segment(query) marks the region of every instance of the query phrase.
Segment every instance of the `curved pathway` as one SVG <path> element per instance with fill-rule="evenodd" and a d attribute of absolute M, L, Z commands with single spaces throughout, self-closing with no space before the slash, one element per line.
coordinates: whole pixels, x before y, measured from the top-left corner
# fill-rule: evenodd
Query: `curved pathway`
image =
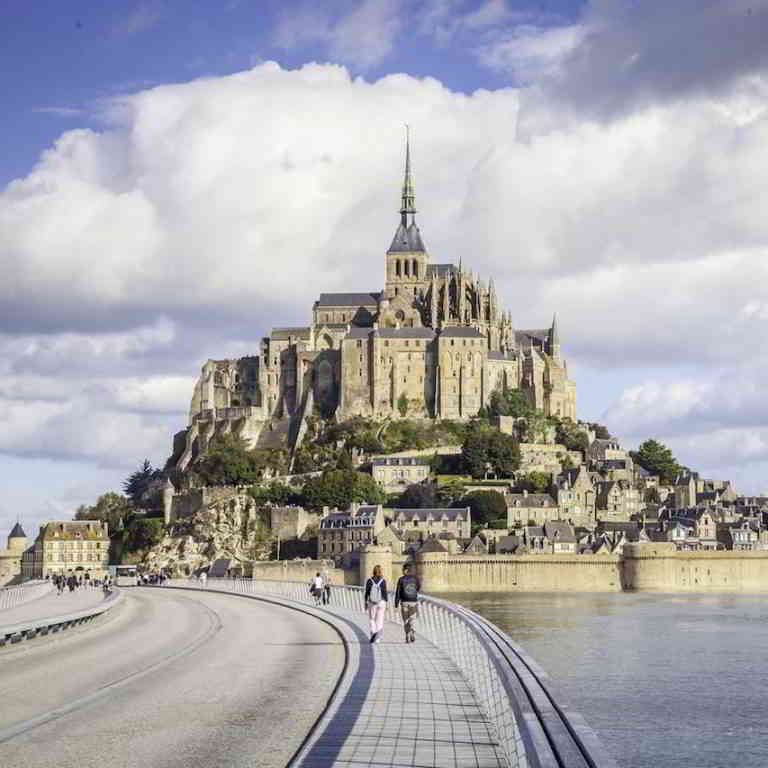
<path fill-rule="evenodd" d="M 345 651 L 337 632 L 316 619 L 285 607 L 213 593 L 134 588 L 126 589 L 123 603 L 85 631 L 35 640 L 22 646 L 0 649 L 0 764 L 5 768 L 85 768 L 118 765 L 122 768 L 192 768 L 196 766 L 248 766 L 252 768 L 276 768 L 286 765 L 324 709 L 344 666 Z"/>

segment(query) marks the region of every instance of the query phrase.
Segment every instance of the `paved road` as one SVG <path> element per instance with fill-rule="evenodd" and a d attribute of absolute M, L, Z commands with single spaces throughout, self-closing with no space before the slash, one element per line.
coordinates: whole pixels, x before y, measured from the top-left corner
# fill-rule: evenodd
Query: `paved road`
<path fill-rule="evenodd" d="M 82 588 L 72 592 L 66 591 L 60 595 L 55 591 L 46 595 L 7 609 L 0 611 L 0 628 L 40 618 L 54 617 L 87 609 L 100 604 L 105 598 L 102 588 Z"/>
<path fill-rule="evenodd" d="M 344 651 L 338 635 L 326 624 L 293 610 L 222 594 L 136 588 L 125 590 L 125 601 L 99 623 L 55 637 L 39 639 L 0 651 L 0 764 L 5 768 L 148 768 L 248 766 L 252 768 L 276 768 L 284 766 L 323 709 L 343 667 Z"/>

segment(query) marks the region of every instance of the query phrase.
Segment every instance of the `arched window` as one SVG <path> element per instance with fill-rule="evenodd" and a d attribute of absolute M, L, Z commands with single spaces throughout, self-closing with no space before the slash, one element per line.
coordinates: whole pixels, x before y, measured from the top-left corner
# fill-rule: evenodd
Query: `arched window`
<path fill-rule="evenodd" d="M 398 258 L 395 263 L 395 273 L 397 277 L 401 276 L 401 262 Z"/>
<path fill-rule="evenodd" d="M 409 276 L 410 271 L 409 270 L 409 262 L 406 258 L 403 263 L 404 263 L 404 274 L 405 276 Z"/>
<path fill-rule="evenodd" d="M 412 264 L 412 272 L 413 276 L 418 278 L 418 264 L 416 259 L 413 259 Z"/>

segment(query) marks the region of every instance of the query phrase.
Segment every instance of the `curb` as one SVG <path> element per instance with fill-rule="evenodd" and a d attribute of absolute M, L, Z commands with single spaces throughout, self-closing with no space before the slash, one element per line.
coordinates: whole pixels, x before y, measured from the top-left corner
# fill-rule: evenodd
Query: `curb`
<path fill-rule="evenodd" d="M 121 590 L 115 590 L 113 594 L 96 606 L 60 616 L 32 619 L 17 624 L 4 627 L 0 626 L 0 648 L 11 645 L 40 636 L 56 633 L 90 621 L 114 608 L 123 599 Z"/>

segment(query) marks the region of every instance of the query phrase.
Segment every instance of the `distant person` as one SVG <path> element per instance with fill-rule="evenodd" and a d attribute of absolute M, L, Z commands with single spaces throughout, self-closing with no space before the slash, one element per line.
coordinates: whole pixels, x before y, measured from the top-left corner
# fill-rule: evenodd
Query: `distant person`
<path fill-rule="evenodd" d="M 323 604 L 327 606 L 330 602 L 331 588 L 330 582 L 326 580 L 323 593 Z"/>
<path fill-rule="evenodd" d="M 386 581 L 382 575 L 382 569 L 379 564 L 373 567 L 372 577 L 367 579 L 365 587 L 365 603 L 369 617 L 371 634 L 370 643 L 379 643 L 383 630 L 385 613 L 388 598 Z"/>
<path fill-rule="evenodd" d="M 199 576 L 199 580 L 202 587 L 206 589 L 207 581 L 207 573 L 206 571 L 202 571 Z"/>
<path fill-rule="evenodd" d="M 398 579 L 394 601 L 395 609 L 400 605 L 406 643 L 415 642 L 415 631 L 413 625 L 418 613 L 418 596 L 421 586 L 418 577 L 412 573 L 412 566 L 406 563 L 403 567 L 403 575 Z"/>
<path fill-rule="evenodd" d="M 325 586 L 323 578 L 320 572 L 316 572 L 310 583 L 310 595 L 314 598 L 315 605 L 319 606 L 324 592 Z"/>

